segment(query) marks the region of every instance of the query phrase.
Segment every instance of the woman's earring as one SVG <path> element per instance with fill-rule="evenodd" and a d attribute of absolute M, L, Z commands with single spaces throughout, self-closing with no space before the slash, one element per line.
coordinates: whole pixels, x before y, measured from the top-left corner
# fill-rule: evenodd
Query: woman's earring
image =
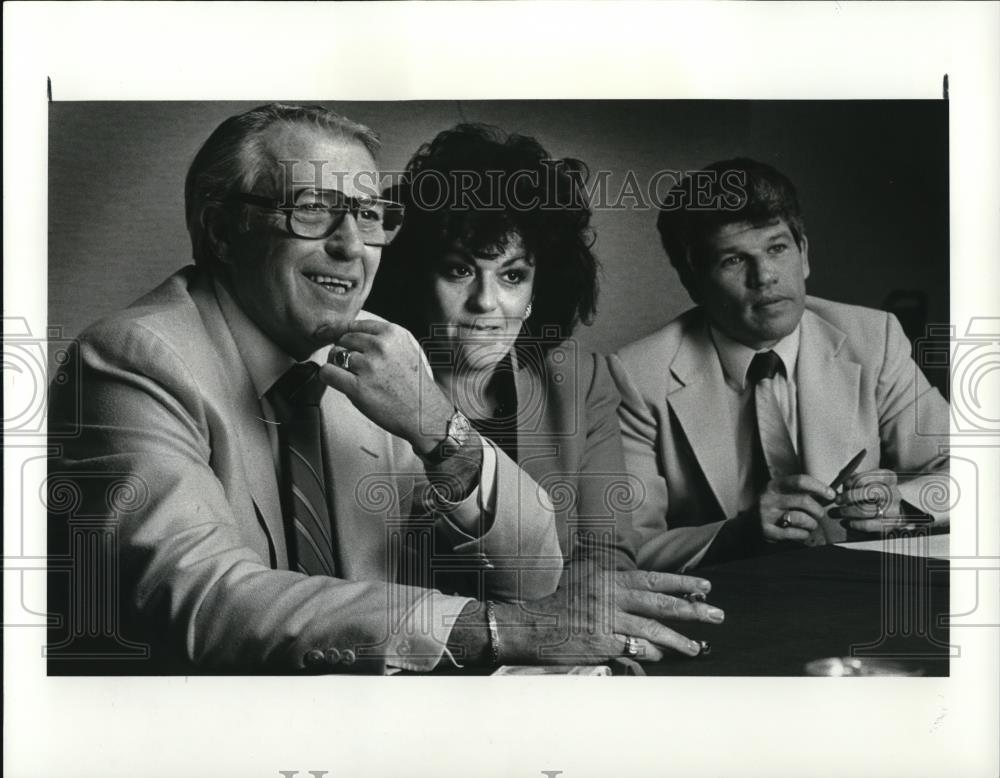
<path fill-rule="evenodd" d="M 525 310 L 524 315 L 524 319 L 530 318 L 531 314 L 532 314 L 533 306 L 532 302 L 529 302 Z"/>

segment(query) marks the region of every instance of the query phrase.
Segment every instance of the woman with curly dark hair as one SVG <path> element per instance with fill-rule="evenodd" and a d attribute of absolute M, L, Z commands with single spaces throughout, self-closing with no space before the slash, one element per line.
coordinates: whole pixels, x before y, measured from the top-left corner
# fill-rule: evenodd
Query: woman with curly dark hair
<path fill-rule="evenodd" d="M 407 207 L 403 227 L 384 254 L 367 309 L 408 328 L 422 344 L 440 387 L 479 433 L 499 446 L 545 489 L 556 509 L 559 539 L 567 561 L 583 554 L 608 568 L 629 569 L 635 566 L 629 507 L 631 486 L 625 471 L 616 409 L 620 400 L 603 357 L 581 351 L 571 337 L 578 322 L 590 323 L 596 310 L 598 263 L 591 250 L 590 212 L 584 190 L 586 167 L 576 159 L 552 160 L 535 138 L 505 134 L 489 126 L 462 124 L 444 132 L 418 150 L 391 196 Z"/>

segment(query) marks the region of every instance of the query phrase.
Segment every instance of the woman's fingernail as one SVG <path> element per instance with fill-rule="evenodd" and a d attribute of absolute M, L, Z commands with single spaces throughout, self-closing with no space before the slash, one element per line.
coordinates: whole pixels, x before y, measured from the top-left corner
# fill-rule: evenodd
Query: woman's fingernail
<path fill-rule="evenodd" d="M 705 592 L 711 591 L 711 584 L 708 580 L 702 579 L 697 580 L 697 586 Z"/>
<path fill-rule="evenodd" d="M 693 656 L 697 656 L 701 653 L 702 649 L 701 641 L 690 640 L 688 648 L 692 655 Z"/>
<path fill-rule="evenodd" d="M 716 623 L 722 623 L 724 620 L 724 613 L 720 608 L 710 607 L 707 612 L 707 615 L 710 620 Z"/>

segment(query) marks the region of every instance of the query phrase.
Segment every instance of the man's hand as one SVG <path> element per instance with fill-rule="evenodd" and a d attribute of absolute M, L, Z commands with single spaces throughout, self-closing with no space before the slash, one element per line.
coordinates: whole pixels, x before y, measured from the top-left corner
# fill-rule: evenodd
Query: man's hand
<path fill-rule="evenodd" d="M 427 454 L 445 435 L 448 420 L 455 410 L 422 364 L 419 343 L 402 327 L 384 321 L 362 319 L 354 321 L 330 353 L 330 364 L 321 367 L 319 375 L 326 384 L 344 393 L 362 413 L 381 428 L 408 441 L 418 453 Z M 341 352 L 349 351 L 348 365 L 343 367 Z"/>
<path fill-rule="evenodd" d="M 686 600 L 684 595 L 695 595 L 694 599 L 703 599 L 712 588 L 707 580 L 688 576 L 642 571 L 613 572 L 579 564 L 572 566 L 559 590 L 544 599 L 518 604 L 497 604 L 495 609 L 501 640 L 501 662 L 507 664 L 598 664 L 627 654 L 626 638 L 634 638 L 638 653 L 634 658 L 640 661 L 658 662 L 668 650 L 696 657 L 702 650 L 702 645 L 664 625 L 668 621 L 691 621 L 718 624 L 724 620 L 723 611 L 705 603 Z"/>
<path fill-rule="evenodd" d="M 819 520 L 825 516 L 824 504 L 829 504 L 836 496 L 834 490 L 814 477 L 803 474 L 777 478 L 769 482 L 759 499 L 758 508 L 763 537 L 768 543 L 788 540 L 804 542 L 816 528 Z"/>
<path fill-rule="evenodd" d="M 879 469 L 855 474 L 844 483 L 844 490 L 835 498 L 837 508 L 831 510 L 830 517 L 846 519 L 851 529 L 867 532 L 879 532 L 913 522 L 913 516 L 905 516 L 901 508 L 901 496 L 897 486 L 898 479 L 896 473 L 889 470 Z"/>

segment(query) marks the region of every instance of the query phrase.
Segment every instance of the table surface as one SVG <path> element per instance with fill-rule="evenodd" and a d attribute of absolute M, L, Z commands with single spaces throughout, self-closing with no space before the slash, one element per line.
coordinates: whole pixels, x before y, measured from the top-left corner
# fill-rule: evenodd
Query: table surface
<path fill-rule="evenodd" d="M 726 610 L 724 625 L 685 625 L 681 630 L 690 638 L 709 640 L 712 653 L 694 659 L 672 655 L 658 663 L 642 665 L 647 675 L 756 676 L 804 676 L 807 662 L 828 657 L 858 657 L 891 661 L 928 676 L 948 675 L 949 561 L 926 555 L 928 537 L 910 539 L 909 554 L 824 546 L 788 551 L 698 569 L 697 573 L 711 580 L 713 587 L 710 602 Z"/>

